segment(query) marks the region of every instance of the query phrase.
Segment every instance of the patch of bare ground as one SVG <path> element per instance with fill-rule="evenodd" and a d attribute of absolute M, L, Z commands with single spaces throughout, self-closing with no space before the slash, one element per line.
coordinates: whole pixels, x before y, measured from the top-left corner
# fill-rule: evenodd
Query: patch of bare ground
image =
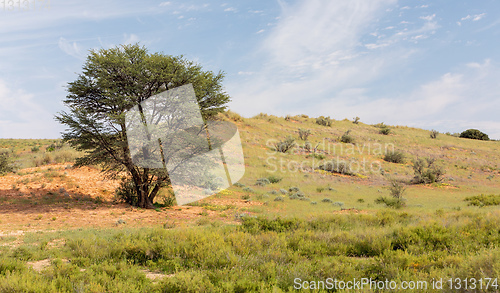
<path fill-rule="evenodd" d="M 146 277 L 154 282 L 160 281 L 161 279 L 166 278 L 172 277 L 175 275 L 173 274 L 164 274 L 156 272 L 154 272 L 147 270 L 141 270 L 145 273 Z"/>
<path fill-rule="evenodd" d="M 98 169 L 88 167 L 76 168 L 70 168 L 66 163 L 41 167 L 24 169 L 17 173 L 0 177 L 0 235 L 22 235 L 23 231 L 58 230 L 77 228 L 108 228 L 120 226 L 139 227 L 162 225 L 168 220 L 178 225 L 189 224 L 199 218 L 203 212 L 213 218 L 226 221 L 232 217 L 221 217 L 221 212 L 206 210 L 199 206 L 178 206 L 153 210 L 149 210 L 132 207 L 127 204 L 114 202 L 114 191 L 119 185 L 119 181 L 105 179 Z M 211 205 L 233 205 L 235 209 L 244 208 L 262 204 L 257 202 L 250 202 L 239 199 L 216 198 L 212 197 L 207 199 Z"/>

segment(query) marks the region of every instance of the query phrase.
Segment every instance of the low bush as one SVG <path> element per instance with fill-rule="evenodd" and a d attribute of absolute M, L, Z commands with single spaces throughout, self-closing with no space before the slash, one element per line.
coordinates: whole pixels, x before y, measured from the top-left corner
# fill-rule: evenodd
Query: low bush
<path fill-rule="evenodd" d="M 344 143 L 353 143 L 354 141 L 354 137 L 350 135 L 350 130 L 347 131 L 341 136 L 340 141 Z"/>
<path fill-rule="evenodd" d="M 0 175 L 1 175 L 12 172 L 14 171 L 14 167 L 11 163 L 10 161 L 9 154 L 7 153 L 0 153 Z"/>
<path fill-rule="evenodd" d="M 386 135 L 390 134 L 391 130 L 391 129 L 387 127 L 384 127 L 380 129 L 379 132 L 381 134 Z"/>
<path fill-rule="evenodd" d="M 445 173 L 442 167 L 435 164 L 435 159 L 428 158 L 422 159 L 423 158 L 418 158 L 413 161 L 413 166 L 415 177 L 414 175 L 413 182 L 415 184 L 426 184 L 438 182 L 441 182 Z"/>
<path fill-rule="evenodd" d="M 258 178 L 255 185 L 260 186 L 265 186 L 271 183 L 269 179 L 267 178 L 260 178 L 259 180 Z"/>
<path fill-rule="evenodd" d="M 348 163 L 343 161 L 337 162 L 333 161 L 329 161 L 324 164 L 320 165 L 317 169 L 329 172 L 334 173 L 349 175 L 354 175 L 354 172 L 352 172 Z"/>
<path fill-rule="evenodd" d="M 430 134 L 430 138 L 432 139 L 436 139 L 439 133 L 439 132 L 435 130 L 431 130 Z"/>
<path fill-rule="evenodd" d="M 388 151 L 384 156 L 383 160 L 388 162 L 402 164 L 405 162 L 405 156 L 403 152 L 399 151 Z"/>
<path fill-rule="evenodd" d="M 325 117 L 323 116 L 319 116 L 321 117 L 316 118 L 316 124 L 329 127 L 332 125 L 333 121 L 329 116 Z"/>
<path fill-rule="evenodd" d="M 311 135 L 311 131 L 307 129 L 298 128 L 299 138 L 304 141 L 307 141 L 308 137 Z"/>
<path fill-rule="evenodd" d="M 489 206 L 500 205 L 500 195 L 496 195 L 490 194 L 492 195 L 486 195 L 482 194 L 478 196 L 467 197 L 464 200 L 470 203 L 467 204 L 470 206 L 478 206 L 482 207 L 485 206 Z"/>
<path fill-rule="evenodd" d="M 236 113 L 229 110 L 220 114 L 226 120 L 231 120 L 235 122 L 242 122 L 244 118 L 240 115 Z"/>
<path fill-rule="evenodd" d="M 360 118 L 361 117 L 355 117 L 353 121 L 354 124 L 359 124 Z"/>
<path fill-rule="evenodd" d="M 460 138 L 466 138 L 470 139 L 483 140 L 488 141 L 489 139 L 488 135 L 476 129 L 468 129 L 460 134 Z"/>
<path fill-rule="evenodd" d="M 136 191 L 135 184 L 132 180 L 125 178 L 123 178 L 118 188 L 116 188 L 115 193 L 115 198 L 120 201 L 122 201 L 131 205 L 136 206 L 138 202 L 138 197 Z"/>
<path fill-rule="evenodd" d="M 272 175 L 271 175 L 267 177 L 268 181 L 272 184 L 279 183 L 283 178 Z"/>
<path fill-rule="evenodd" d="M 285 140 L 277 142 L 274 146 L 276 151 L 283 153 L 285 153 L 291 150 L 296 147 L 295 139 L 294 139 L 290 136 L 285 139 Z"/>

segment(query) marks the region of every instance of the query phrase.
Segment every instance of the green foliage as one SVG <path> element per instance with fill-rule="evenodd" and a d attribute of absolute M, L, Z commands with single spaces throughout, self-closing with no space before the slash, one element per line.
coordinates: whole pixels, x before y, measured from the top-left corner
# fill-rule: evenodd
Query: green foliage
<path fill-rule="evenodd" d="M 329 172 L 334 173 L 349 175 L 356 175 L 352 172 L 348 163 L 343 161 L 338 162 L 332 161 L 328 161 L 318 167 L 317 169 L 322 170 Z"/>
<path fill-rule="evenodd" d="M 353 121 L 354 124 L 359 124 L 360 118 L 361 117 L 355 117 Z"/>
<path fill-rule="evenodd" d="M 462 138 L 466 138 L 470 139 L 483 140 L 488 141 L 489 139 L 488 135 L 476 129 L 469 129 L 464 131 L 460 134 L 461 139 Z"/>
<path fill-rule="evenodd" d="M 435 159 L 429 158 L 421 159 L 423 158 L 418 158 L 413 161 L 413 167 L 414 173 L 413 184 L 427 184 L 431 183 L 440 182 L 443 180 L 444 172 L 443 168 L 435 163 Z"/>
<path fill-rule="evenodd" d="M 138 199 L 135 183 L 131 180 L 129 179 L 123 178 L 119 186 L 115 191 L 115 198 L 120 201 L 133 205 L 137 205 Z"/>
<path fill-rule="evenodd" d="M 386 127 L 382 127 L 379 131 L 380 134 L 386 135 L 390 134 L 391 130 L 390 128 Z"/>
<path fill-rule="evenodd" d="M 242 224 L 222 226 L 210 225 L 210 220 L 203 216 L 191 229 L 177 229 L 171 223 L 164 228 L 132 228 L 79 230 L 64 232 L 56 237 L 64 238 L 65 246 L 50 249 L 50 266 L 40 273 L 27 268 L 26 262 L 16 258 L 39 260 L 48 258 L 35 250 L 36 244 L 0 256 L 0 292 L 264 292 L 293 292 L 294 279 L 298 277 L 304 280 L 319 280 L 327 275 L 342 279 L 370 277 L 400 281 L 415 278 L 429 282 L 441 277 L 473 278 L 496 277 L 500 271 L 500 219 L 492 214 L 461 212 L 443 213 L 439 216 L 417 215 L 385 209 L 375 214 L 340 214 L 320 215 L 308 218 L 280 217 L 273 218 L 255 217 L 245 214 L 235 216 Z M 162 278 L 153 281 L 146 278 L 145 271 L 159 273 Z"/>
<path fill-rule="evenodd" d="M 0 175 L 1 175 L 12 172 L 14 171 L 14 167 L 11 163 L 9 157 L 9 153 L 5 152 L 1 153 L 0 154 Z"/>
<path fill-rule="evenodd" d="M 489 206 L 500 205 L 500 195 L 492 195 L 494 194 L 486 195 L 482 194 L 478 196 L 467 197 L 463 200 L 467 201 L 469 206 L 478 206 L 482 207 L 485 206 Z"/>
<path fill-rule="evenodd" d="M 386 152 L 383 159 L 388 162 L 402 164 L 405 162 L 405 156 L 403 152 L 399 151 L 389 151 L 387 152 Z"/>
<path fill-rule="evenodd" d="M 436 139 L 439 134 L 439 132 L 435 130 L 431 130 L 430 134 L 430 138 L 432 139 Z"/>
<path fill-rule="evenodd" d="M 260 178 L 259 180 L 258 178 L 255 185 L 261 186 L 265 186 L 272 183 L 270 181 L 268 178 Z"/>
<path fill-rule="evenodd" d="M 275 176 L 276 175 L 271 175 L 267 177 L 267 178 L 271 184 L 279 183 L 283 178 Z"/>
<path fill-rule="evenodd" d="M 309 158 L 313 158 L 318 160 L 322 160 L 326 158 L 327 157 L 323 154 L 313 153 L 309 154 L 305 157 Z"/>
<path fill-rule="evenodd" d="M 277 142 L 274 146 L 276 151 L 283 153 L 285 153 L 291 150 L 296 147 L 295 139 L 292 137 L 290 136 L 285 139 L 285 140 Z"/>
<path fill-rule="evenodd" d="M 138 200 L 133 202 L 138 206 L 144 208 L 154 208 L 153 202 L 160 189 L 171 183 L 165 169 L 142 168 L 134 165 L 127 147 L 125 115 L 128 110 L 144 101 L 153 95 L 188 84 L 192 84 L 204 120 L 215 119 L 217 115 L 225 110 L 230 98 L 223 90 L 222 81 L 225 75 L 221 72 L 204 71 L 201 66 L 180 56 L 175 57 L 161 53 L 150 54 L 145 47 L 136 44 L 132 45 L 124 45 L 108 49 L 92 50 L 86 60 L 81 73 L 76 80 L 68 84 L 68 94 L 64 102 L 71 111 L 59 113 L 55 118 L 68 129 L 63 135 L 63 140 L 86 154 L 76 160 L 76 166 L 98 165 L 103 167 L 103 171 L 113 176 L 125 171 L 135 183 Z M 149 156 L 147 148 L 143 148 L 143 157 Z"/>
<path fill-rule="evenodd" d="M 311 135 L 311 131 L 307 129 L 298 128 L 299 138 L 304 141 L 307 141 L 308 137 Z"/>
<path fill-rule="evenodd" d="M 340 141 L 343 143 L 353 143 L 354 141 L 354 137 L 350 135 L 350 130 L 347 131 L 341 136 Z"/>
<path fill-rule="evenodd" d="M 333 121 L 329 116 L 325 117 L 323 116 L 319 116 L 321 117 L 316 118 L 316 124 L 323 126 L 331 127 L 330 126 L 332 125 Z"/>

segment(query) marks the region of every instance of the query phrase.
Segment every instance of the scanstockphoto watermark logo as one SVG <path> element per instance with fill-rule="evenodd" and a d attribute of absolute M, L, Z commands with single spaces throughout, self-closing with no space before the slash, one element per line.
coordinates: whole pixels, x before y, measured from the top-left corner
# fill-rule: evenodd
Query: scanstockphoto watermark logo
<path fill-rule="evenodd" d="M 284 152 L 280 152 L 280 141 L 273 139 L 267 140 L 266 145 L 268 149 L 266 161 L 267 172 L 272 173 L 280 172 L 285 173 L 304 172 L 321 169 L 328 171 L 335 171 L 339 173 L 380 173 L 382 169 L 381 161 L 376 158 L 395 151 L 395 146 L 391 143 L 374 143 L 352 144 L 341 143 L 324 138 L 321 142 L 313 146 L 308 142 L 298 143 L 294 143 L 294 147 L 285 152 L 286 154 L 297 155 L 305 155 L 304 159 L 298 160 L 290 159 L 286 156 L 283 156 Z"/>
<path fill-rule="evenodd" d="M 143 168 L 166 169 L 176 198 L 177 204 L 182 205 L 210 196 L 221 190 L 228 188 L 242 178 L 245 171 L 244 158 L 238 129 L 233 123 L 222 121 L 204 121 L 192 85 L 189 84 L 154 95 L 128 111 L 125 116 L 128 144 L 132 160 L 135 165 Z"/>

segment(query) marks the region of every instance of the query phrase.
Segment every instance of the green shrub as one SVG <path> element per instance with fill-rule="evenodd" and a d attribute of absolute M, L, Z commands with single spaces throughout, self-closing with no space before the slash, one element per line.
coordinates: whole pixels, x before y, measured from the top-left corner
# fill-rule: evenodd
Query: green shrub
<path fill-rule="evenodd" d="M 466 138 L 470 139 L 483 140 L 488 141 L 489 139 L 488 135 L 476 129 L 469 129 L 467 130 L 462 132 L 460 135 L 461 138 Z"/>
<path fill-rule="evenodd" d="M 382 122 L 377 124 L 371 125 L 378 128 L 387 128 L 387 125 L 384 124 L 384 122 Z"/>
<path fill-rule="evenodd" d="M 431 130 L 430 134 L 430 138 L 432 139 L 436 139 L 439 133 L 439 132 L 435 130 Z"/>
<path fill-rule="evenodd" d="M 269 179 L 267 178 L 260 178 L 259 180 L 258 178 L 255 185 L 260 186 L 265 186 L 271 183 Z"/>
<path fill-rule="evenodd" d="M 387 151 L 383 159 L 388 162 L 402 164 L 405 162 L 405 156 L 403 152 L 399 151 L 389 151 L 388 153 Z"/>
<path fill-rule="evenodd" d="M 0 153 L 0 175 L 1 175 L 12 172 L 14 171 L 14 167 L 11 165 L 8 153 Z"/>
<path fill-rule="evenodd" d="M 218 114 L 225 118 L 225 119 L 230 120 L 237 122 L 241 122 L 244 121 L 242 116 L 236 113 L 231 111 L 232 110 L 228 110 L 228 111 Z"/>
<path fill-rule="evenodd" d="M 316 118 L 316 124 L 324 126 L 326 126 L 330 127 L 332 125 L 333 121 L 329 116 L 325 117 L 323 116 L 319 116 L 321 117 Z"/>
<path fill-rule="evenodd" d="M 312 158 L 316 159 L 321 160 L 325 159 L 326 157 L 325 155 L 316 153 L 313 153 L 308 155 L 307 154 L 306 158 Z"/>
<path fill-rule="evenodd" d="M 379 132 L 381 134 L 386 135 L 390 134 L 391 130 L 391 129 L 387 127 L 384 127 L 380 129 Z"/>
<path fill-rule="evenodd" d="M 284 198 L 281 196 L 276 196 L 278 197 L 274 198 L 274 201 L 284 201 Z"/>
<path fill-rule="evenodd" d="M 267 178 L 271 184 L 279 183 L 283 178 L 272 175 L 268 176 Z"/>
<path fill-rule="evenodd" d="M 286 139 L 275 144 L 275 150 L 282 153 L 285 153 L 292 149 L 296 147 L 295 139 L 294 139 L 290 136 L 286 138 Z"/>
<path fill-rule="evenodd" d="M 361 117 L 355 117 L 353 121 L 354 124 L 359 124 L 360 118 Z"/>
<path fill-rule="evenodd" d="M 354 175 L 354 173 L 352 172 L 348 163 L 343 161 L 337 162 L 333 161 L 329 161 L 324 164 L 320 165 L 317 169 L 322 170 L 329 172 L 334 173 L 349 175 Z"/>
<path fill-rule="evenodd" d="M 415 184 L 427 184 L 431 183 L 440 182 L 443 180 L 444 172 L 443 168 L 435 164 L 435 159 L 428 158 L 424 159 L 418 158 L 413 161 L 413 166 L 415 177 L 414 175 L 413 182 Z"/>
<path fill-rule="evenodd" d="M 249 187 L 245 187 L 244 186 L 243 191 L 251 193 L 255 193 L 255 190 Z"/>
<path fill-rule="evenodd" d="M 132 180 L 125 178 L 123 178 L 119 186 L 115 191 L 115 198 L 119 200 L 134 206 L 136 206 L 138 202 L 138 197 L 136 191 L 135 184 Z"/>
<path fill-rule="evenodd" d="M 298 128 L 299 138 L 304 141 L 307 141 L 308 137 L 311 135 L 311 131 L 307 129 Z"/>
<path fill-rule="evenodd" d="M 490 194 L 492 195 L 486 195 L 482 194 L 478 196 L 476 196 L 468 197 L 463 200 L 465 201 L 469 201 L 468 205 L 471 206 L 478 206 L 482 207 L 485 206 L 489 206 L 500 205 L 500 195 L 496 195 Z"/>
<path fill-rule="evenodd" d="M 40 148 L 39 146 L 35 146 L 31 148 L 31 152 L 37 152 L 41 149 Z"/>
<path fill-rule="evenodd" d="M 392 179 L 389 185 L 389 189 L 391 196 L 390 198 L 382 196 L 376 199 L 374 203 L 380 204 L 384 204 L 388 207 L 399 209 L 405 206 L 405 200 L 403 196 L 406 190 L 406 187 L 400 182 Z"/>
<path fill-rule="evenodd" d="M 353 138 L 350 134 L 350 130 L 347 131 L 341 136 L 340 141 L 344 143 L 353 143 L 354 141 L 354 136 Z"/>

